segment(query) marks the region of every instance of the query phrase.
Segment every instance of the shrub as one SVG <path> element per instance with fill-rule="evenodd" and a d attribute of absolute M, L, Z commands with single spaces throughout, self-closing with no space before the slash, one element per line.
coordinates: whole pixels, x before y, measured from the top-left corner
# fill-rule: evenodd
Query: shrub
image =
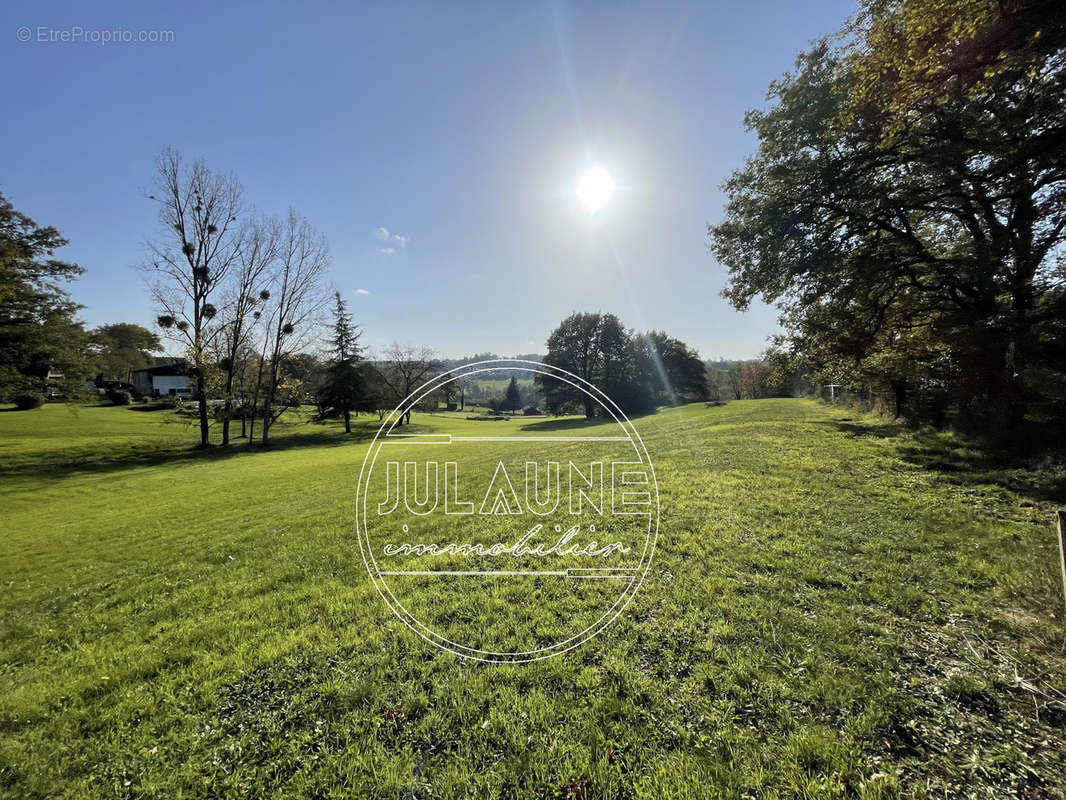
<path fill-rule="evenodd" d="M 19 410 L 28 410 L 40 407 L 44 402 L 44 398 L 42 394 L 26 392 L 15 396 L 13 401 Z"/>
<path fill-rule="evenodd" d="M 541 410 L 535 406 L 531 405 L 523 408 L 523 414 L 527 416 L 541 415 Z"/>
<path fill-rule="evenodd" d="M 115 405 L 130 405 L 132 398 L 130 392 L 118 389 L 109 389 L 107 392 L 108 399 Z"/>

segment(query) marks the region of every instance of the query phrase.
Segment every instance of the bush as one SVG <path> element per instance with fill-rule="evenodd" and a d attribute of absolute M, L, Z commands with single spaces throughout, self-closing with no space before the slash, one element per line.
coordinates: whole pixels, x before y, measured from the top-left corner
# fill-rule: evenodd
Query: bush
<path fill-rule="evenodd" d="M 541 415 L 541 410 L 535 406 L 531 405 L 523 408 L 523 414 L 527 416 Z"/>
<path fill-rule="evenodd" d="M 13 401 L 19 410 L 29 410 L 37 408 L 43 405 L 44 401 L 43 395 L 36 393 L 31 393 L 27 392 L 14 396 Z"/>
<path fill-rule="evenodd" d="M 131 393 L 127 391 L 118 389 L 109 389 L 107 392 L 108 399 L 115 405 L 130 405 L 132 398 Z"/>

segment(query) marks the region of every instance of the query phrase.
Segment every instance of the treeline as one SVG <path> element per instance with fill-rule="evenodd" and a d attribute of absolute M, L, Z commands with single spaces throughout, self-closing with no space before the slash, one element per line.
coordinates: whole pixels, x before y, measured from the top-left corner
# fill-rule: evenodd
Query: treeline
<path fill-rule="evenodd" d="M 860 14 L 838 35 L 822 41 L 798 58 L 795 71 L 770 85 L 771 106 L 749 114 L 745 122 L 759 136 L 759 151 L 727 181 L 728 205 L 724 221 L 708 229 L 713 252 L 730 273 L 725 296 L 741 310 L 757 295 L 780 306 L 785 334 L 775 353 L 817 384 L 841 384 L 868 397 L 883 396 L 898 415 L 985 428 L 1012 426 L 1037 402 L 1064 414 L 1066 343 L 1066 19 L 1060 2 L 976 0 L 864 0 Z"/>
<path fill-rule="evenodd" d="M 547 341 L 548 352 L 542 362 L 570 372 L 602 391 L 627 414 L 648 412 L 659 405 L 671 405 L 686 401 L 707 399 L 709 395 L 705 365 L 696 352 L 685 344 L 661 331 L 639 333 L 625 327 L 615 315 L 607 313 L 573 313 L 552 332 Z M 535 380 L 544 397 L 547 410 L 551 413 L 584 413 L 588 419 L 604 413 L 587 393 L 555 377 L 538 373 Z"/>
<path fill-rule="evenodd" d="M 707 362 L 709 399 L 721 402 L 745 399 L 760 399 L 769 397 L 800 396 L 807 393 L 810 387 L 801 375 L 794 373 L 790 365 L 772 357 L 771 360 L 756 359 L 744 361 L 722 362 Z"/>

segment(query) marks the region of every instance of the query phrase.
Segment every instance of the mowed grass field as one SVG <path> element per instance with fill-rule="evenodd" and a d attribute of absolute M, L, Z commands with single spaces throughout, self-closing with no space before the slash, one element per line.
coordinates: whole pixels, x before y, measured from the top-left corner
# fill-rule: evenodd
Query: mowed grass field
<path fill-rule="evenodd" d="M 194 451 L 195 430 L 170 413 L 53 405 L 30 412 L 0 411 L 0 795 L 10 797 L 373 797 L 377 798 L 1062 797 L 1066 791 L 1066 630 L 1051 507 L 1022 474 L 970 468 L 981 461 L 963 441 L 946 434 L 913 436 L 880 421 L 803 400 L 766 400 L 670 409 L 633 420 L 655 464 L 663 513 L 655 560 L 637 598 L 612 626 L 574 652 L 529 664 L 499 666 L 464 660 L 426 644 L 388 611 L 366 572 L 352 530 L 356 480 L 377 420 L 361 418 L 352 436 L 293 414 L 270 452 Z M 457 415 L 415 415 L 412 432 L 521 431 L 545 421 L 468 422 Z M 566 423 L 594 435 L 599 425 Z"/>

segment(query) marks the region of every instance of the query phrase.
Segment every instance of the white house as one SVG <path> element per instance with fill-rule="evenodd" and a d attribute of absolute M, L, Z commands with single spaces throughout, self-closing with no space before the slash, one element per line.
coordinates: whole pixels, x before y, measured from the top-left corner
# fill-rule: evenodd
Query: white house
<path fill-rule="evenodd" d="M 193 389 L 192 382 L 187 374 L 187 367 L 184 361 L 172 364 L 160 365 L 130 372 L 130 382 L 140 394 L 151 397 L 167 396 L 168 395 L 189 398 L 193 395 Z"/>

